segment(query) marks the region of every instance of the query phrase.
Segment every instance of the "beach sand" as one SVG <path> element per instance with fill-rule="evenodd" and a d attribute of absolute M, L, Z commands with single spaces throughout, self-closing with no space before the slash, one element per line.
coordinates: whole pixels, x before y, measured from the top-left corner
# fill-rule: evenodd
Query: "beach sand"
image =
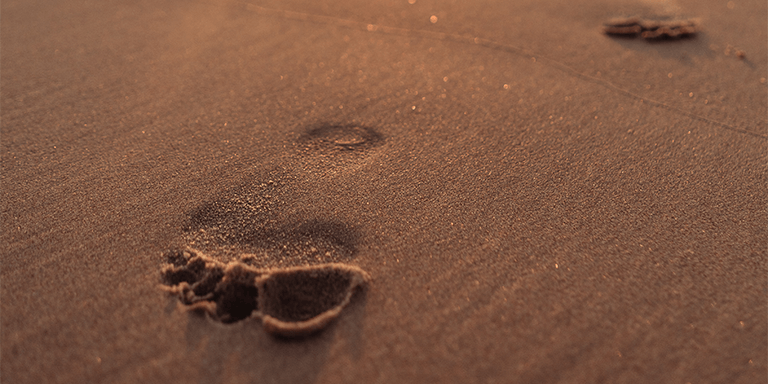
<path fill-rule="evenodd" d="M 655 0 L 433 2 L 425 0 L 337 1 L 26 1 L 6 0 L 0 6 L 0 140 L 2 228 L 0 232 L 0 380 L 5 383 L 495 382 L 544 383 L 763 383 L 768 381 L 768 229 L 766 176 L 768 129 L 768 6 L 765 1 Z M 223 264 L 245 260 L 253 267 L 287 272 L 298 266 L 347 265 L 365 271 L 371 278 L 327 326 L 307 337 L 272 336 L 256 316 L 228 323 L 189 308 L 170 292 L 161 274 L 170 250 L 194 249 Z M 629 17 L 656 20 L 697 18 L 701 23 L 693 37 L 657 40 L 605 35 L 604 22 Z"/>

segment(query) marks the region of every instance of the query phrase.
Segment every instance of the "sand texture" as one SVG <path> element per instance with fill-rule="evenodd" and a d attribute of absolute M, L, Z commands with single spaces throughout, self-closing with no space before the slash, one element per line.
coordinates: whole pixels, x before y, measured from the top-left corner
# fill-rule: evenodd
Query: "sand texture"
<path fill-rule="evenodd" d="M 768 123 L 768 4 L 763 0 L 432 1 L 424 0 L 326 1 L 134 0 L 94 1 L 6 0 L 0 8 L 0 383 L 768 383 Z M 630 28 L 607 34 L 606 27 Z"/>

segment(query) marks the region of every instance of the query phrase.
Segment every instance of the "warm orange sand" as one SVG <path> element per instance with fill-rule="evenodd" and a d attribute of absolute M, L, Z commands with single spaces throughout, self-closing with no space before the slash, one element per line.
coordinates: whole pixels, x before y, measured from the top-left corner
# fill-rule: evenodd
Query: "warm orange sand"
<path fill-rule="evenodd" d="M 471 383 L 764 383 L 768 381 L 768 230 L 766 172 L 768 145 L 768 5 L 764 0 L 462 1 L 268 1 L 248 4 L 225 0 L 52 1 L 6 0 L 0 4 L 0 150 L 0 287 L 0 380 L 4 383 L 310 383 Z M 226 324 L 186 307 L 161 287 L 165 251 L 194 247 L 222 264 L 241 259 L 256 268 L 293 271 L 296 266 L 340 263 L 361 268 L 373 278 L 321 332 L 305 338 L 282 338 L 266 333 L 258 316 Z M 608 36 L 601 29 L 607 20 L 632 17 L 649 23 L 695 19 L 701 22 L 694 37 L 674 40 Z"/>

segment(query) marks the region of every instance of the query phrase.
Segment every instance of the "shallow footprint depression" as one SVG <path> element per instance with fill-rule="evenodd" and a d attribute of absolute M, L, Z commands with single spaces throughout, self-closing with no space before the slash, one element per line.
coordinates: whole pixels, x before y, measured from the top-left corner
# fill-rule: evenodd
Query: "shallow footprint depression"
<path fill-rule="evenodd" d="M 332 153 L 341 154 L 347 154 L 364 151 L 379 145 L 383 142 L 383 136 L 372 128 L 359 125 L 345 124 L 323 124 L 318 126 L 311 128 L 298 139 L 298 143 L 308 151 L 316 151 L 328 154 Z"/>

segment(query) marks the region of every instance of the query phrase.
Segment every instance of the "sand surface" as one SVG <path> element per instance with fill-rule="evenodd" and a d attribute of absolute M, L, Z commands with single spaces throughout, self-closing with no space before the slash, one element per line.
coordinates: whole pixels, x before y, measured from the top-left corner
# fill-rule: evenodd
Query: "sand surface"
<path fill-rule="evenodd" d="M 0 206 L 3 212 L 0 233 L 0 379 L 4 383 L 308 383 L 492 382 L 501 383 L 765 383 L 768 379 L 768 228 L 766 174 L 768 143 L 768 6 L 764 0 L 507 1 L 439 2 L 425 0 L 329 1 L 66 1 L 4 0 L 0 5 Z M 290 339 L 272 337 L 255 317 L 228 324 L 186 310 L 176 297 L 160 288 L 164 251 L 192 246 L 224 264 L 245 256 L 264 269 L 339 262 L 364 269 L 373 279 L 325 329 L 311 337 Z M 700 18 L 701 30 L 692 38 L 656 41 L 608 36 L 601 31 L 607 19 L 634 16 L 651 19 Z"/>

